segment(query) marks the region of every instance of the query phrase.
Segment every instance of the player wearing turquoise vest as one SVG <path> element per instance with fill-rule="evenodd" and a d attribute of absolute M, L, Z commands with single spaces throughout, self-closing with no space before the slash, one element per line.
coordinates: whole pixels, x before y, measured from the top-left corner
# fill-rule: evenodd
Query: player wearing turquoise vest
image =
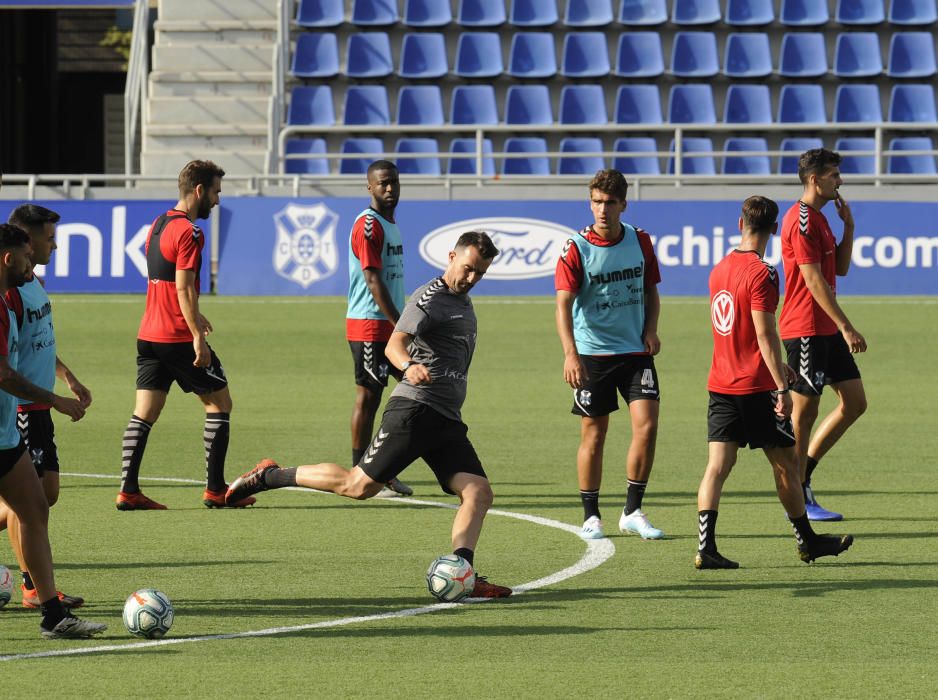
<path fill-rule="evenodd" d="M 615 170 L 599 171 L 588 186 L 594 223 L 567 241 L 554 274 L 557 293 L 556 323 L 565 356 L 564 379 L 574 390 L 573 413 L 581 416 L 581 440 L 577 455 L 578 480 L 585 518 L 580 537 L 591 540 L 604 537 L 598 502 L 601 482 L 603 449 L 611 411 L 618 410 L 617 391 L 628 403 L 632 428 L 632 440 L 627 459 L 628 490 L 626 503 L 618 523 L 621 531 L 640 535 L 645 539 L 662 539 L 665 533 L 651 525 L 641 508 L 654 457 L 659 411 L 659 385 L 653 357 L 661 349 L 657 331 L 660 302 L 656 286 L 660 281 L 659 267 L 649 235 L 619 220 L 626 207 L 627 184 L 623 175 Z"/>

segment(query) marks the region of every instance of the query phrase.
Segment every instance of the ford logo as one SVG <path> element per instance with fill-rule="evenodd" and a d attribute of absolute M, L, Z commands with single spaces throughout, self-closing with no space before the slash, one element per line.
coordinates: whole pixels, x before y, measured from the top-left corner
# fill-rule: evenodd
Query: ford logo
<path fill-rule="evenodd" d="M 473 230 L 482 230 L 488 233 L 500 252 L 493 261 L 486 275 L 486 279 L 515 280 L 552 276 L 565 241 L 577 234 L 575 230 L 547 221 L 523 218 L 507 218 L 493 217 L 459 221 L 433 230 L 422 239 L 419 249 L 422 259 L 441 270 L 448 266 L 448 255 L 462 233 Z"/>

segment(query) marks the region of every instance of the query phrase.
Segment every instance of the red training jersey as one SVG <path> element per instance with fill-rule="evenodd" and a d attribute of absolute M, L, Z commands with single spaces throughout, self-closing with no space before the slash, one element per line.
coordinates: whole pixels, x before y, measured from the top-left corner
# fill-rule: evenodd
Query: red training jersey
<path fill-rule="evenodd" d="M 583 278 L 583 267 L 579 249 L 574 245 L 569 245 L 558 261 L 555 272 L 555 289 L 575 293 L 579 291 Z M 653 244 L 649 235 L 643 229 L 635 228 L 644 258 L 645 265 L 644 286 L 646 293 L 652 290 L 661 280 L 659 267 Z M 594 233 L 591 226 L 585 229 L 585 238 L 590 244 L 602 247 L 608 247 L 616 244 L 622 239 L 621 235 L 614 240 L 607 240 Z"/>
<path fill-rule="evenodd" d="M 816 263 L 820 264 L 822 275 L 832 291 L 836 294 L 836 240 L 825 216 L 800 200 L 788 210 L 783 219 L 781 237 L 783 263 L 786 281 L 785 297 L 779 321 L 781 337 L 787 339 L 802 337 L 832 335 L 837 333 L 837 326 L 815 300 L 805 283 L 799 265 Z"/>
<path fill-rule="evenodd" d="M 366 231 L 366 216 L 361 216 L 355 222 L 351 231 L 350 240 L 352 254 L 359 260 L 362 272 L 369 267 L 378 270 L 383 268 L 382 254 L 385 236 L 380 220 L 376 217 L 371 217 Z M 386 319 L 358 319 L 346 318 L 346 327 L 347 341 L 367 341 L 388 342 L 395 324 Z"/>
<path fill-rule="evenodd" d="M 777 387 L 760 351 L 752 315 L 753 310 L 775 313 L 779 300 L 779 287 L 777 270 L 761 259 L 756 252 L 734 250 L 712 269 L 709 280 L 712 331 L 714 342 L 713 356 L 707 389 L 717 393 L 739 395 L 775 390 Z"/>

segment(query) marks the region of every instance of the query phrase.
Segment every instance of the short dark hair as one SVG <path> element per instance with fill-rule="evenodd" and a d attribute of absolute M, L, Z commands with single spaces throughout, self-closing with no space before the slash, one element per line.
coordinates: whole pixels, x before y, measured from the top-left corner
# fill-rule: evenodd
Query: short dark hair
<path fill-rule="evenodd" d="M 616 197 L 622 201 L 626 201 L 628 186 L 627 181 L 622 173 L 613 169 L 598 170 L 589 184 L 589 191 L 598 190 L 606 194 Z"/>
<path fill-rule="evenodd" d="M 30 244 L 29 235 L 21 228 L 14 224 L 5 223 L 7 224 L 0 224 L 0 250 L 9 250 Z"/>
<path fill-rule="evenodd" d="M 387 170 L 397 172 L 399 171 L 398 166 L 392 161 L 384 159 L 380 159 L 373 162 L 368 166 L 366 175 L 369 180 L 371 179 L 372 173 L 381 170 Z"/>
<path fill-rule="evenodd" d="M 776 202 L 764 196 L 751 196 L 744 201 L 741 215 L 745 226 L 755 233 L 766 233 L 770 231 L 773 224 L 777 222 L 779 208 Z"/>
<path fill-rule="evenodd" d="M 819 176 L 825 173 L 829 169 L 840 165 L 842 158 L 839 153 L 822 148 L 817 148 L 806 151 L 799 157 L 798 172 L 799 180 L 806 186 L 811 175 Z"/>
<path fill-rule="evenodd" d="M 182 196 L 194 191 L 197 185 L 201 185 L 207 189 L 213 184 L 215 178 L 223 178 L 225 175 L 225 171 L 213 162 L 206 160 L 194 160 L 187 163 L 179 173 L 178 182 L 179 191 Z"/>
<path fill-rule="evenodd" d="M 486 232 L 474 230 L 462 233 L 456 243 L 455 248 L 464 248 L 470 246 L 475 246 L 483 258 L 490 261 L 500 253 Z"/>
<path fill-rule="evenodd" d="M 8 218 L 8 223 L 16 226 L 28 232 L 35 227 L 40 227 L 47 223 L 57 223 L 61 218 L 59 214 L 45 207 L 35 204 L 22 204 L 14 209 L 10 214 Z"/>

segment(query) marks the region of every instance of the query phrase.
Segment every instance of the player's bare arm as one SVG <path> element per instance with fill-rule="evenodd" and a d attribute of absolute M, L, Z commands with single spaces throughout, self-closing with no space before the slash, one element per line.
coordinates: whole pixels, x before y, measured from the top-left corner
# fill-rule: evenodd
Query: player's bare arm
<path fill-rule="evenodd" d="M 557 331 L 560 338 L 564 356 L 564 365 L 563 369 L 564 381 L 575 389 L 582 387 L 588 380 L 587 370 L 583 364 L 576 347 L 573 330 L 573 321 L 572 310 L 575 294 L 566 290 L 558 290 L 556 297 L 556 319 Z"/>
<path fill-rule="evenodd" d="M 867 351 L 867 344 L 864 337 L 854 328 L 839 305 L 830 287 L 825 280 L 819 263 L 809 263 L 798 265 L 806 286 L 823 311 L 834 321 L 844 338 L 851 353 L 858 353 Z"/>
<path fill-rule="evenodd" d="M 777 387 L 775 410 L 776 414 L 783 417 L 790 417 L 792 410 L 792 400 L 789 391 L 790 369 L 783 359 L 779 337 L 774 313 L 752 309 L 751 314 L 761 355 Z"/>
<path fill-rule="evenodd" d="M 839 276 L 844 276 L 848 273 L 852 258 L 852 254 L 855 225 L 853 216 L 849 205 L 838 191 L 838 195 L 834 202 L 837 213 L 844 225 L 843 236 L 836 248 L 835 260 L 836 262 L 836 274 Z"/>
<path fill-rule="evenodd" d="M 385 351 L 385 355 L 392 364 L 399 369 L 403 369 L 404 377 L 412 384 L 416 385 L 429 384 L 432 380 L 429 370 L 424 364 L 414 363 L 407 349 L 413 340 L 413 336 L 404 332 L 394 331 L 388 341 Z"/>
<path fill-rule="evenodd" d="M 22 399 L 35 403 L 49 404 L 57 411 L 70 417 L 73 422 L 81 419 L 85 413 L 85 409 L 77 399 L 60 396 L 39 387 L 32 383 L 10 366 L 6 357 L 0 357 L 0 390 Z"/>
<path fill-rule="evenodd" d="M 399 318 L 400 314 L 393 301 L 387 287 L 381 278 L 380 270 L 370 267 L 363 270 L 363 275 L 367 286 L 375 302 L 385 317 L 392 323 L 396 323 Z"/>
<path fill-rule="evenodd" d="M 192 335 L 195 354 L 194 367 L 208 367 L 211 362 L 211 356 L 200 321 L 201 315 L 198 308 L 198 294 L 195 287 L 196 271 L 176 269 L 176 288 L 181 312 Z"/>
<path fill-rule="evenodd" d="M 653 356 L 660 352 L 661 344 L 657 331 L 660 314 L 660 297 L 656 285 L 650 290 L 645 292 L 645 311 L 646 315 L 643 336 L 643 341 L 646 351 Z"/>
<path fill-rule="evenodd" d="M 79 401 L 83 408 L 87 409 L 92 404 L 92 396 L 90 390 L 77 379 L 77 378 L 61 359 L 57 355 L 56 360 L 56 376 L 60 379 L 65 382 L 69 389 Z"/>

